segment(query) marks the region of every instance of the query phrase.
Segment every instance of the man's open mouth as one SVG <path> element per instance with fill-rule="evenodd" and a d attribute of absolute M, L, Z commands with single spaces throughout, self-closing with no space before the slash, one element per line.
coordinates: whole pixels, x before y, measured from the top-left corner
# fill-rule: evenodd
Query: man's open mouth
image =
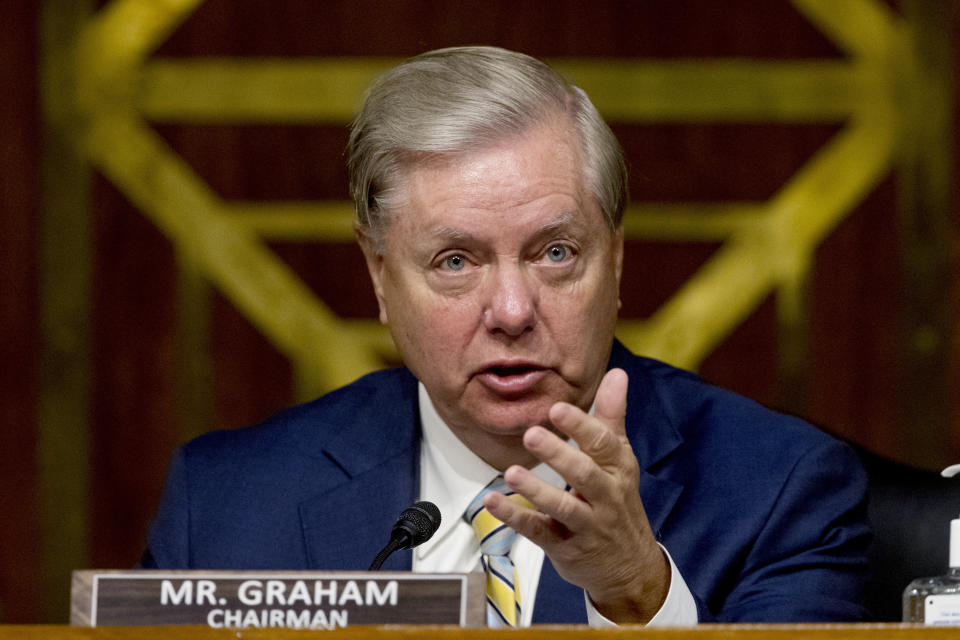
<path fill-rule="evenodd" d="M 527 373 L 527 372 L 540 370 L 540 368 L 529 365 L 519 365 L 517 366 L 496 366 L 488 368 L 486 371 L 490 372 L 498 376 L 504 377 L 520 375 Z"/>
<path fill-rule="evenodd" d="M 493 392 L 503 397 L 511 397 L 523 395 L 531 392 L 537 387 L 547 371 L 545 367 L 522 363 L 496 364 L 481 370 L 477 376 L 478 381 Z"/>

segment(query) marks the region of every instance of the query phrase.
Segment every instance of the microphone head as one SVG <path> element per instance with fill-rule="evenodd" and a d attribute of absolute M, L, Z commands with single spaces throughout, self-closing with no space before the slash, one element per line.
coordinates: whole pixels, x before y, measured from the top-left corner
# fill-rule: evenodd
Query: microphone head
<path fill-rule="evenodd" d="M 426 542 L 439 528 L 441 521 L 441 515 L 437 506 L 429 501 L 420 501 L 403 511 L 393 529 L 391 537 L 405 538 L 404 543 L 400 548 L 410 548 Z"/>

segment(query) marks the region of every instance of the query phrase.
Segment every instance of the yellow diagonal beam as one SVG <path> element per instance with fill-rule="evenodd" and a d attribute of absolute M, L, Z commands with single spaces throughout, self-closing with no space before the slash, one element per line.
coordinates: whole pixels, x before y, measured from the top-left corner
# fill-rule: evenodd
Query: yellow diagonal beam
<path fill-rule="evenodd" d="M 736 326 L 741 323 L 772 289 L 775 283 L 773 270 L 764 266 L 769 255 L 765 240 L 765 229 L 760 225 L 730 240 L 647 321 L 622 322 L 618 327 L 618 336 L 634 351 L 686 368 L 695 368 L 708 353 Z"/>
<path fill-rule="evenodd" d="M 75 51 L 75 99 L 78 107 L 91 115 L 103 109 L 128 108 L 134 99 L 132 77 L 138 67 L 149 55 L 203 0 L 113 0 L 86 23 L 80 32 Z"/>
<path fill-rule="evenodd" d="M 728 242 L 666 303 L 646 322 L 622 323 L 618 331 L 622 340 L 636 350 L 687 368 L 696 368 L 705 356 L 756 308 L 778 283 L 786 279 L 793 281 L 806 266 L 816 246 L 863 194 L 870 190 L 889 167 L 895 143 L 889 119 L 877 111 L 841 133 L 819 152 L 773 199 L 770 218 L 765 222 L 738 233 Z"/>
<path fill-rule="evenodd" d="M 881 104 L 863 114 L 849 127 L 835 137 L 777 193 L 771 202 L 773 233 L 771 248 L 784 278 L 797 278 L 796 272 L 803 269 L 809 261 L 811 252 L 882 178 L 892 165 L 897 142 L 895 115 Z"/>
<path fill-rule="evenodd" d="M 343 339 L 342 324 L 312 293 L 293 272 L 262 244 L 254 234 L 219 211 L 218 200 L 180 158 L 164 146 L 161 140 L 133 117 L 114 114 L 95 118 L 82 141 L 90 158 L 182 250 L 201 267 L 211 280 L 287 357 L 294 359 L 309 351 L 316 354 L 315 364 L 329 388 L 339 386 L 383 364 L 370 351 Z"/>
<path fill-rule="evenodd" d="M 363 346 L 386 361 L 398 362 L 400 357 L 387 327 L 375 319 L 354 318 L 343 325 L 344 339 L 352 341 Z"/>
<path fill-rule="evenodd" d="M 879 0 L 793 0 L 793 4 L 812 23 L 827 36 L 842 50 L 852 56 L 879 59 L 886 57 L 890 50 L 891 44 L 900 41 L 905 35 L 904 21 L 896 15 L 886 3 Z"/>
<path fill-rule="evenodd" d="M 839 61 L 778 62 L 726 60 L 666 61 L 608 60 L 566 60 L 555 61 L 556 66 L 585 90 L 606 118 L 619 121 L 836 121 L 844 119 L 865 101 L 876 100 L 884 78 L 876 67 L 862 67 Z M 156 60 L 143 67 L 137 80 L 136 108 L 153 121 L 226 122 L 320 122 L 346 123 L 352 119 L 373 76 L 398 62 L 392 59 L 358 58 L 298 60 L 272 59 L 224 59 Z"/>
<path fill-rule="evenodd" d="M 119 66 L 132 67 L 142 61 L 180 25 L 203 0 L 114 0 L 100 10 L 85 28 L 85 38 L 90 45 L 96 48 L 95 58 L 109 67 Z"/>

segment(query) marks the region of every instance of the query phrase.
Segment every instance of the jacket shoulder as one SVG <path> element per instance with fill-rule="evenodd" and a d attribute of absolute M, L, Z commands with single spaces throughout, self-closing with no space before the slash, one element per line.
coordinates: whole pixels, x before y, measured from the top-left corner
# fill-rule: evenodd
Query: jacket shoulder
<path fill-rule="evenodd" d="M 183 448 L 190 457 L 222 459 L 225 451 L 235 454 L 250 452 L 259 461 L 272 452 L 286 456 L 292 448 L 301 453 L 310 453 L 342 435 L 345 430 L 354 430 L 381 423 L 384 414 L 409 412 L 416 401 L 416 379 L 406 369 L 398 368 L 370 373 L 347 385 L 327 393 L 311 401 L 285 409 L 254 425 L 242 428 L 211 431 L 187 443 Z"/>
<path fill-rule="evenodd" d="M 626 352 L 617 358 L 617 365 L 627 369 L 632 384 L 638 385 L 641 400 L 658 419 L 666 422 L 685 440 L 712 435 L 719 438 L 737 437 L 741 448 L 751 442 L 761 447 L 765 442 L 774 447 L 781 447 L 786 443 L 803 448 L 833 442 L 834 438 L 800 418 L 776 411 L 746 397 L 703 380 L 699 375 L 657 360 Z"/>

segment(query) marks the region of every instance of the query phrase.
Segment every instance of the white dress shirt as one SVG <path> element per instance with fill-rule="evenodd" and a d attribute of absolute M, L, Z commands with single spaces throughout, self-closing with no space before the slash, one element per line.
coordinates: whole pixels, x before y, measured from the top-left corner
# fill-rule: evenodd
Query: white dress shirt
<path fill-rule="evenodd" d="M 462 518 L 462 514 L 475 496 L 500 473 L 467 448 L 445 424 L 436 411 L 422 383 L 419 387 L 419 406 L 422 425 L 422 437 L 420 459 L 420 499 L 434 501 L 441 513 L 441 526 L 432 538 L 413 550 L 413 568 L 416 572 L 437 573 L 481 571 L 479 545 L 471 525 Z M 542 548 L 518 534 L 509 554 L 517 568 L 519 587 L 523 602 L 520 626 L 527 627 L 531 624 L 544 553 Z M 696 605 L 690 592 L 668 552 L 664 549 L 671 568 L 670 586 L 664 603 L 648 624 L 657 626 L 697 624 Z M 563 487 L 567 484 L 553 469 L 542 463 L 530 470 L 552 486 Z M 615 626 L 598 612 L 585 593 L 588 621 L 591 626 Z"/>

